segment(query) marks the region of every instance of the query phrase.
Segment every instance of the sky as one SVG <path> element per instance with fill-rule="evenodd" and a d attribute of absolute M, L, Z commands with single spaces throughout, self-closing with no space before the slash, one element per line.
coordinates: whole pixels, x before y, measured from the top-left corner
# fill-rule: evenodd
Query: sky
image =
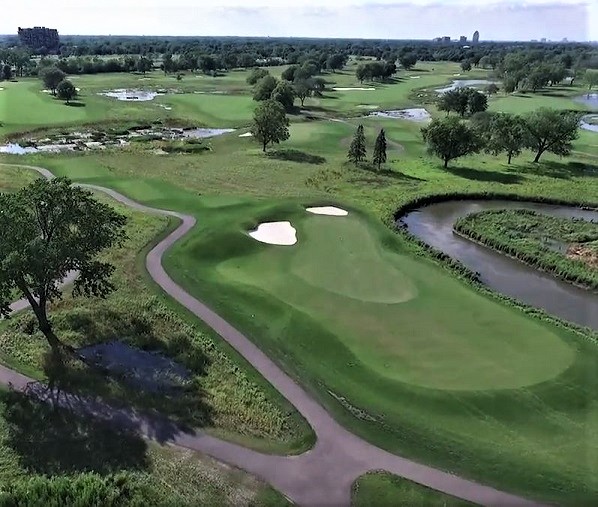
<path fill-rule="evenodd" d="M 465 34 L 470 40 L 474 30 L 480 30 L 481 40 L 526 40 L 543 38 L 558 40 L 598 41 L 598 0 L 413 0 L 409 1 L 389 0 L 169 0 L 14 0 L 0 18 L 0 34 L 16 33 L 17 27 L 46 26 L 58 29 L 61 34 L 118 35 L 218 35 L 369 38 L 392 39 L 431 39 L 445 34 L 455 38 Z"/>

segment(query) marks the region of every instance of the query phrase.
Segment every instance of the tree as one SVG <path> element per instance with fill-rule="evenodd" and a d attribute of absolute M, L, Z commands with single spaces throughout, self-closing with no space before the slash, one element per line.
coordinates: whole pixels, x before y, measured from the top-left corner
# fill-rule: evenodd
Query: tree
<path fill-rule="evenodd" d="M 41 77 L 45 87 L 50 90 L 53 95 L 56 96 L 56 89 L 59 83 L 65 79 L 66 75 L 63 71 L 56 67 L 52 66 L 44 69 L 41 73 Z"/>
<path fill-rule="evenodd" d="M 138 72 L 142 72 L 144 74 L 147 72 L 152 70 L 153 66 L 153 61 L 148 58 L 144 56 L 143 56 L 138 59 L 136 64 L 137 70 Z"/>
<path fill-rule="evenodd" d="M 493 95 L 497 93 L 500 89 L 498 85 L 494 83 L 491 83 L 486 86 L 485 90 L 488 95 Z"/>
<path fill-rule="evenodd" d="M 329 56 L 326 61 L 326 67 L 334 72 L 343 68 L 346 62 L 346 58 L 344 54 L 340 53 L 336 53 Z"/>
<path fill-rule="evenodd" d="M 294 88 L 291 84 L 286 81 L 280 81 L 272 92 L 271 97 L 275 100 L 281 103 L 287 112 L 293 111 L 294 106 L 295 92 Z"/>
<path fill-rule="evenodd" d="M 218 68 L 218 63 L 214 57 L 207 55 L 209 56 L 204 56 L 200 57 L 199 62 L 199 67 L 204 74 L 211 74 L 215 76 L 216 71 Z"/>
<path fill-rule="evenodd" d="M 584 80 L 588 87 L 588 91 L 591 92 L 591 91 L 594 86 L 598 86 L 598 70 L 594 69 L 587 69 L 584 76 Z"/>
<path fill-rule="evenodd" d="M 64 80 L 58 84 L 57 89 L 57 95 L 61 100 L 65 100 L 68 105 L 73 98 L 77 95 L 77 91 L 75 87 L 69 80 Z"/>
<path fill-rule="evenodd" d="M 251 71 L 251 72 L 249 76 L 247 77 L 246 82 L 250 85 L 254 85 L 258 83 L 261 79 L 269 75 L 269 71 L 265 69 L 261 68 L 256 68 Z"/>
<path fill-rule="evenodd" d="M 464 117 L 468 109 L 470 97 L 470 90 L 472 89 L 462 87 L 442 93 L 439 97 L 437 103 L 439 110 L 446 111 L 448 116 L 451 111 L 455 111 L 462 117 Z"/>
<path fill-rule="evenodd" d="M 286 116 L 284 108 L 280 102 L 272 99 L 269 99 L 262 102 L 256 107 L 251 128 L 251 132 L 255 140 L 261 143 L 264 153 L 268 145 L 272 143 L 278 143 L 289 138 L 290 134 L 288 129 L 289 121 Z"/>
<path fill-rule="evenodd" d="M 309 79 L 308 80 L 304 79 L 300 79 L 295 81 L 293 86 L 296 97 L 299 98 L 302 108 L 304 105 L 304 100 L 308 97 L 313 93 L 314 89 L 314 85 L 313 80 Z"/>
<path fill-rule="evenodd" d="M 449 161 L 466 155 L 476 153 L 480 151 L 483 144 L 481 139 L 475 131 L 456 117 L 450 117 L 441 119 L 434 119 L 429 126 L 422 128 L 422 136 L 427 145 L 429 153 L 436 155 L 443 160 L 446 169 Z"/>
<path fill-rule="evenodd" d="M 296 73 L 299 67 L 299 66 L 295 65 L 291 65 L 284 70 L 281 75 L 282 79 L 287 81 L 292 82 L 296 80 Z"/>
<path fill-rule="evenodd" d="M 363 125 L 359 125 L 351 143 L 349 148 L 348 157 L 352 162 L 356 163 L 364 161 L 366 157 L 366 142 Z"/>
<path fill-rule="evenodd" d="M 54 333 L 47 312 L 48 304 L 62 297 L 60 284 L 69 272 L 75 271 L 79 273 L 74 283 L 73 296 L 104 297 L 115 288 L 109 279 L 115 267 L 99 259 L 98 255 L 108 248 L 120 244 L 125 237 L 123 228 L 127 220 L 110 206 L 96 201 L 91 192 L 72 185 L 66 177 L 51 180 L 39 179 L 17 193 L 0 195 L 0 228 L 2 235 L 0 246 L 0 314 L 8 315 L 15 290 L 20 291 L 30 304 L 37 319 L 40 331 L 44 334 L 53 351 L 58 353 L 64 346 Z"/>
<path fill-rule="evenodd" d="M 477 91 L 477 90 L 471 88 L 467 91 L 469 92 L 467 105 L 470 116 L 476 113 L 487 111 L 488 107 L 488 100 L 486 95 Z"/>
<path fill-rule="evenodd" d="M 401 65 L 405 70 L 409 70 L 411 69 L 416 65 L 417 61 L 417 55 L 413 53 L 406 53 L 399 58 L 399 61 Z"/>
<path fill-rule="evenodd" d="M 529 134 L 528 139 L 528 147 L 537 152 L 533 162 L 538 163 L 543 153 L 549 152 L 562 156 L 569 156 L 572 148 L 572 142 L 579 136 L 579 127 L 580 117 L 579 113 L 568 111 L 563 111 L 545 108 L 541 108 L 526 115 L 525 120 L 526 126 Z"/>
<path fill-rule="evenodd" d="M 528 132 L 526 123 L 522 117 L 517 115 L 506 113 L 492 114 L 486 130 L 486 151 L 496 156 L 502 153 L 506 153 L 509 165 L 513 157 L 520 155 L 522 151 L 528 143 L 527 137 Z"/>
<path fill-rule="evenodd" d="M 177 70 L 176 62 L 173 59 L 173 55 L 171 54 L 165 54 L 163 57 L 163 61 L 162 65 L 164 73 L 167 74 L 171 73 Z"/>
<path fill-rule="evenodd" d="M 466 61 L 461 62 L 461 69 L 466 72 L 467 72 L 471 71 L 472 67 L 472 65 L 470 61 L 468 60 L 464 60 Z"/>
<path fill-rule="evenodd" d="M 253 100 L 258 101 L 262 101 L 270 99 L 275 88 L 277 87 L 278 83 L 277 79 L 269 74 L 259 80 L 256 84 L 253 97 Z"/>
<path fill-rule="evenodd" d="M 381 129 L 379 134 L 376 139 L 374 149 L 373 158 L 373 162 L 377 167 L 380 171 L 381 164 L 385 163 L 387 159 L 386 151 L 387 149 L 387 144 L 384 129 Z"/>
<path fill-rule="evenodd" d="M 2 66 L 2 74 L 1 78 L 7 81 L 12 79 L 12 68 L 10 65 L 6 64 Z"/>

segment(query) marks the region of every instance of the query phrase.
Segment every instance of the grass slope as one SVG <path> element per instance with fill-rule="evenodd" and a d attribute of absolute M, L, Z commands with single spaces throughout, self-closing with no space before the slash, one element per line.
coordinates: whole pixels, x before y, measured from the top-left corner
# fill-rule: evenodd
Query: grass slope
<path fill-rule="evenodd" d="M 367 507 L 371 506 L 382 507 L 396 507 L 400 506 L 411 507 L 461 507 L 472 506 L 473 504 L 453 498 L 402 478 L 383 472 L 373 472 L 360 477 L 353 486 L 352 507 Z"/>

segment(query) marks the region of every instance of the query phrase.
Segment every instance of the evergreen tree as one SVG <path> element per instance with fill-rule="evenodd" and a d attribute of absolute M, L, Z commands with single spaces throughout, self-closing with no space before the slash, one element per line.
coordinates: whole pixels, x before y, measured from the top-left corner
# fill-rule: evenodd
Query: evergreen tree
<path fill-rule="evenodd" d="M 387 159 L 386 151 L 387 147 L 387 144 L 384 129 L 381 129 L 379 134 L 376 139 L 374 150 L 373 158 L 373 162 L 377 167 L 380 171 L 381 164 L 385 163 Z"/>
<path fill-rule="evenodd" d="M 365 138 L 363 125 L 359 125 L 349 148 L 348 157 L 352 162 L 356 163 L 364 161 L 366 157 L 366 142 Z"/>

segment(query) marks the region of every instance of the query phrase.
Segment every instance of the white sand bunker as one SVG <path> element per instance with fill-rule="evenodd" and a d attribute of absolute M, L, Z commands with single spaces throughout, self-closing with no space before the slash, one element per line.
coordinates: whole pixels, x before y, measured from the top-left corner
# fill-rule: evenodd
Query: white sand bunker
<path fill-rule="evenodd" d="M 411 79 L 419 79 L 422 77 L 418 75 L 419 76 L 410 76 Z"/>
<path fill-rule="evenodd" d="M 331 206 L 324 206 L 322 207 L 316 207 L 306 208 L 307 211 L 311 213 L 320 215 L 341 216 L 348 216 L 348 211 L 342 209 L 337 207 Z"/>
<path fill-rule="evenodd" d="M 257 230 L 248 233 L 250 236 L 258 241 L 269 244 L 288 246 L 293 245 L 297 243 L 296 230 L 287 220 L 282 222 L 270 222 L 259 224 Z"/>
<path fill-rule="evenodd" d="M 369 87 L 368 88 L 364 87 L 334 87 L 333 90 L 336 91 L 375 91 L 375 88 Z"/>
<path fill-rule="evenodd" d="M 377 109 L 381 106 L 375 105 L 361 104 L 356 107 L 363 109 Z"/>
<path fill-rule="evenodd" d="M 240 137 L 251 137 L 254 135 L 250 132 L 245 133 L 238 136 Z"/>

